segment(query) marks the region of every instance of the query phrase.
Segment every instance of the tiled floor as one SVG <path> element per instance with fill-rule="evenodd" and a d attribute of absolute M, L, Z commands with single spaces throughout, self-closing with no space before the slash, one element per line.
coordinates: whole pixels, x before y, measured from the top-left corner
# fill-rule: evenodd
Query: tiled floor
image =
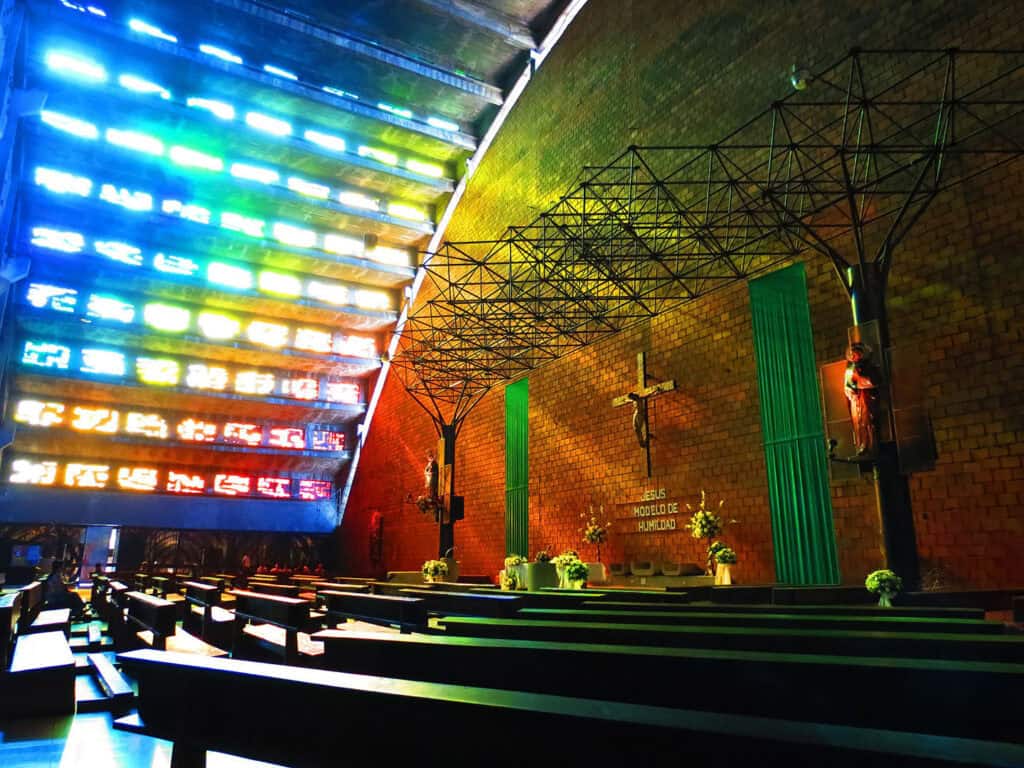
<path fill-rule="evenodd" d="M 170 768 L 171 742 L 116 730 L 111 727 L 112 716 L 108 713 L 77 714 L 74 718 L 30 718 L 0 722 L 0 768 Z M 207 768 L 267 768 L 270 764 L 211 752 L 207 760 Z"/>

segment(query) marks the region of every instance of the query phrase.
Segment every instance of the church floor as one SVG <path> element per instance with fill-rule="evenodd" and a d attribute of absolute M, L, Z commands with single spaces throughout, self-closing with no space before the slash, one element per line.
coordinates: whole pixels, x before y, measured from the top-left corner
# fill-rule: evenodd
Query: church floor
<path fill-rule="evenodd" d="M 113 729 L 111 713 L 99 712 L 80 714 L 73 717 L 43 717 L 18 719 L 0 723 L 0 765 L 4 768 L 169 768 L 171 761 L 171 742 Z M 271 764 L 210 752 L 207 761 L 208 768 L 274 768 Z"/>

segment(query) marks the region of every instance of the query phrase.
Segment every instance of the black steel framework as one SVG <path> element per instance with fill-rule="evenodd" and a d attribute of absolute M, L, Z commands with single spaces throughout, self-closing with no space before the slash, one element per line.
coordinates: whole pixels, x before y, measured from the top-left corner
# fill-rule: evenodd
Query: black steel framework
<path fill-rule="evenodd" d="M 630 147 L 606 166 L 585 168 L 566 195 L 526 226 L 510 226 L 499 240 L 445 243 L 425 260 L 425 301 L 408 314 L 392 364 L 406 389 L 435 421 L 458 432 L 464 419 L 489 389 L 625 327 L 811 251 L 829 258 L 846 291 L 859 293 L 857 275 L 874 287 L 867 298 L 884 314 L 885 289 L 895 250 L 938 193 L 1024 156 L 1024 51 L 1012 50 L 855 50 L 714 145 Z"/>

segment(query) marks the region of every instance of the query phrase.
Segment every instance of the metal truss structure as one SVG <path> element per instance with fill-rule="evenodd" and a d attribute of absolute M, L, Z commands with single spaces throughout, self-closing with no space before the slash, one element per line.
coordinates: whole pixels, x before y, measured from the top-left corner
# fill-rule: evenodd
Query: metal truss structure
<path fill-rule="evenodd" d="M 585 168 L 567 194 L 528 225 L 509 227 L 500 240 L 446 243 L 426 261 L 425 302 L 411 310 L 392 363 L 408 391 L 438 424 L 458 426 L 492 385 L 518 377 L 566 353 L 811 250 L 828 258 L 850 292 L 850 267 L 877 273 L 883 293 L 895 250 L 938 193 L 1024 156 L 1024 50 L 855 50 L 714 145 L 630 147 L 606 166 Z"/>

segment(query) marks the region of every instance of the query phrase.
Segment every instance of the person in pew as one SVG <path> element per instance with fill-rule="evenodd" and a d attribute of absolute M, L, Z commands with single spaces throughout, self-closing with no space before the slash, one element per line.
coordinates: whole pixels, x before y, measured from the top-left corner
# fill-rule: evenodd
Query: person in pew
<path fill-rule="evenodd" d="M 84 610 L 84 603 L 81 597 L 67 586 L 62 578 L 63 561 L 55 560 L 51 571 L 44 585 L 44 597 L 46 609 L 56 609 L 67 608 L 71 609 L 71 619 L 77 619 L 82 617 Z"/>

